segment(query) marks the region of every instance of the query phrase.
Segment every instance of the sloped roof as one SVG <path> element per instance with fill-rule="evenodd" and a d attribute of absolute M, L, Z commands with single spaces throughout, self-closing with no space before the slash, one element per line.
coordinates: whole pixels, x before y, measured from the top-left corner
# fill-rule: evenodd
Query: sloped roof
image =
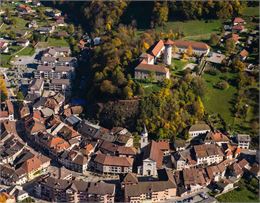
<path fill-rule="evenodd" d="M 157 56 L 159 52 L 163 49 L 164 45 L 164 44 L 163 40 L 158 40 L 160 41 L 156 42 L 151 51 L 151 53 L 153 56 Z"/>
<path fill-rule="evenodd" d="M 162 166 L 163 157 L 163 153 L 160 149 L 158 143 L 152 140 L 152 142 L 144 148 L 143 160 L 148 159 L 150 159 L 156 162 L 157 168 L 161 168 Z"/>
<path fill-rule="evenodd" d="M 94 161 L 103 165 L 114 166 L 131 167 L 133 164 L 133 159 L 128 157 L 123 157 L 111 156 L 103 154 L 97 154 L 94 160 Z"/>

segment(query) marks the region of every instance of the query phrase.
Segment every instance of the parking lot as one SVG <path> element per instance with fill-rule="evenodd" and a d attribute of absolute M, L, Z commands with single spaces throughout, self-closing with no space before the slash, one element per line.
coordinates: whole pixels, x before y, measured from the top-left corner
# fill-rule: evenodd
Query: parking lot
<path fill-rule="evenodd" d="M 177 198 L 175 201 L 171 201 L 171 202 L 178 203 L 216 203 L 217 201 L 216 199 L 210 196 L 204 191 L 200 191 L 200 192 L 195 193 L 188 195 L 187 195 L 184 197 Z"/>
<path fill-rule="evenodd" d="M 38 49 L 38 47 L 35 51 L 35 53 L 31 56 L 23 56 L 15 57 L 12 62 L 12 65 L 19 67 L 25 66 L 30 65 L 28 66 L 38 63 L 37 57 L 36 56 L 44 49 Z"/>

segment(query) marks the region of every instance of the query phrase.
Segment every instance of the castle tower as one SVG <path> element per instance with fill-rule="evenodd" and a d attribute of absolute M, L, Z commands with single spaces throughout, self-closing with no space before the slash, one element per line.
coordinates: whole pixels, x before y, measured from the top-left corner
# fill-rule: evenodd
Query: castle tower
<path fill-rule="evenodd" d="M 164 63 L 167 65 L 171 65 L 172 53 L 172 49 L 173 41 L 168 39 L 168 41 L 167 39 L 164 43 L 165 47 L 164 54 Z"/>
<path fill-rule="evenodd" d="M 144 129 L 142 133 L 141 134 L 140 144 L 140 148 L 142 149 L 149 144 L 148 137 L 148 132 L 145 125 L 144 124 Z"/>

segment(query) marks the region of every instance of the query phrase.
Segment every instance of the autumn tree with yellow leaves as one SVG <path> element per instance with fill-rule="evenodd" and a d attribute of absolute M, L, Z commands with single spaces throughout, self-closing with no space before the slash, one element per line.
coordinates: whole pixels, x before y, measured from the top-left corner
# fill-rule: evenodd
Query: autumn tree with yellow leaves
<path fill-rule="evenodd" d="M 4 76 L 0 76 L 0 90 L 1 102 L 5 101 L 7 99 L 8 95 L 8 91 L 6 86 L 5 81 L 3 77 Z"/>

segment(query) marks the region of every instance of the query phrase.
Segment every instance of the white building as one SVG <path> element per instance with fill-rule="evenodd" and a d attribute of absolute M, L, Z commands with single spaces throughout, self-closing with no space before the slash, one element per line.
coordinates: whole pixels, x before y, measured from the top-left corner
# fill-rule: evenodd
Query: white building
<path fill-rule="evenodd" d="M 167 65 L 171 65 L 172 53 L 172 46 L 174 43 L 173 41 L 169 40 L 168 40 L 164 42 L 165 47 L 164 56 L 164 63 Z"/>
<path fill-rule="evenodd" d="M 191 126 L 189 130 L 189 134 L 191 138 L 197 137 L 197 136 L 205 134 L 211 131 L 210 127 L 207 124 L 203 123 L 199 123 L 201 124 L 196 124 Z"/>
<path fill-rule="evenodd" d="M 222 160 L 223 162 L 224 154 L 220 147 L 214 144 L 203 144 L 201 145 L 195 145 L 194 148 L 195 156 L 196 154 L 197 165 L 211 165 L 215 163 L 216 164 L 221 162 Z"/>
<path fill-rule="evenodd" d="M 140 148 L 142 149 L 149 144 L 148 137 L 148 132 L 145 125 L 144 126 L 144 130 L 141 134 L 140 144 Z"/>
<path fill-rule="evenodd" d="M 242 148 L 243 149 L 249 149 L 251 139 L 249 135 L 243 134 L 238 134 L 237 137 L 238 147 Z"/>

